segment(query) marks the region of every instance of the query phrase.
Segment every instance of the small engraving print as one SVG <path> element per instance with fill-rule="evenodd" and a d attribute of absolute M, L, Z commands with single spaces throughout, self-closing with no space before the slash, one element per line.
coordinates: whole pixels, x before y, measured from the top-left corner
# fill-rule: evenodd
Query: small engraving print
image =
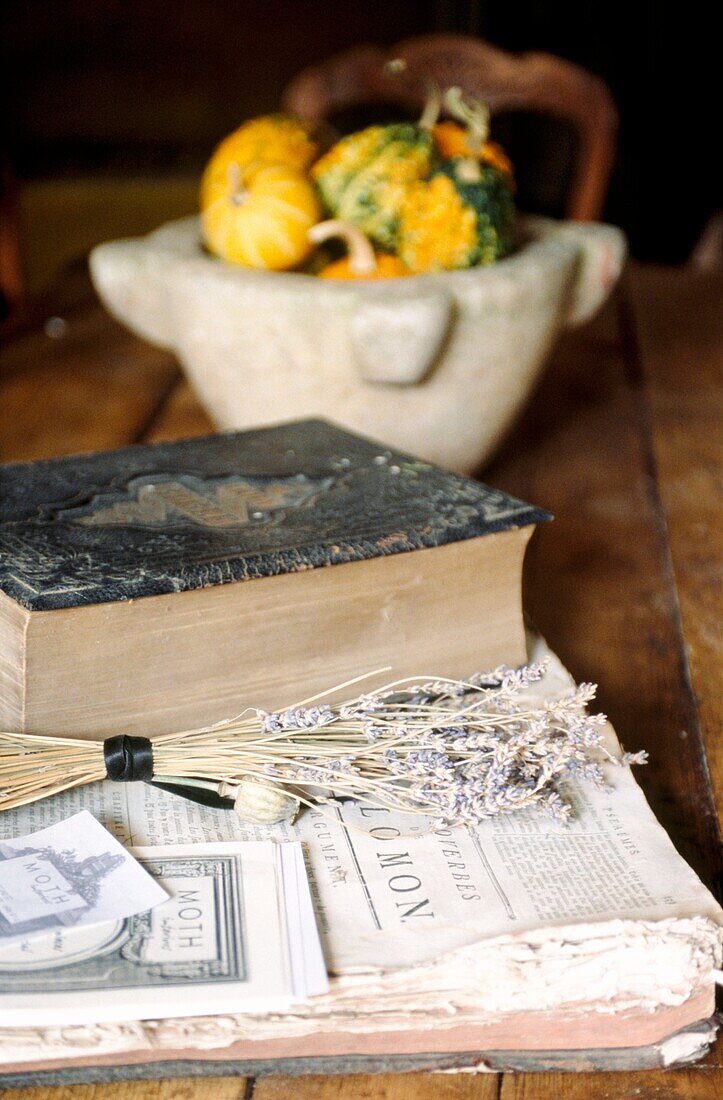
<path fill-rule="evenodd" d="M 72 851 L 59 852 L 51 848 L 26 848 L 14 857 L 6 858 L 0 846 L 0 859 L 4 859 L 0 881 L 0 943 L 6 935 L 48 930 L 57 926 L 76 923 L 80 916 L 92 909 L 98 896 L 101 878 L 123 863 L 123 857 L 106 852 L 80 861 Z"/>
<path fill-rule="evenodd" d="M 122 919 L 152 908 L 167 899 L 167 893 L 89 812 L 83 811 L 54 825 L 26 836 L 0 841 L 0 947 L 58 930 Z"/>
<path fill-rule="evenodd" d="M 39 993 L 48 988 L 48 970 L 53 970 L 52 991 L 67 993 L 86 990 L 198 984 L 247 981 L 247 974 L 240 860 L 234 855 L 191 860 L 167 857 L 142 864 L 163 885 L 169 896 L 162 904 L 127 919 L 121 929 L 109 928 L 108 945 L 100 952 L 97 937 L 88 940 L 87 953 L 82 950 L 76 928 L 59 931 L 34 950 L 24 952 L 21 945 L 0 952 L 0 993 Z"/>

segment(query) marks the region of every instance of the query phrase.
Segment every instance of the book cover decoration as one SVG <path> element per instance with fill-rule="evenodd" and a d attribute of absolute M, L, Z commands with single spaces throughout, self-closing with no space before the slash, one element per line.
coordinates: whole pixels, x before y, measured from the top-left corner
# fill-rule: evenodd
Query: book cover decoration
<path fill-rule="evenodd" d="M 310 419 L 267 429 L 0 467 L 0 591 L 30 611 L 49 610 L 184 591 L 431 547 L 546 521 L 549 514 L 475 481 L 457 476 L 319 421 Z"/>

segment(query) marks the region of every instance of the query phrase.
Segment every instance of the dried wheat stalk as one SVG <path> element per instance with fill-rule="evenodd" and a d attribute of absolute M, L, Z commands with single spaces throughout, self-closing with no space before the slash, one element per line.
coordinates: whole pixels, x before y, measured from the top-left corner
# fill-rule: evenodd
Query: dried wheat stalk
<path fill-rule="evenodd" d="M 530 700 L 524 692 L 545 674 L 543 662 L 514 670 L 504 667 L 466 680 L 409 678 L 333 706 L 313 700 L 278 713 L 248 710 L 236 718 L 201 729 L 158 736 L 144 745 L 154 780 L 236 798 L 238 814 L 257 821 L 279 819 L 300 803 L 316 804 L 349 797 L 370 805 L 429 816 L 440 823 L 470 826 L 488 817 L 539 805 L 564 822 L 571 812 L 563 790 L 565 779 L 580 778 L 604 785 L 603 763 L 644 763 L 645 753 L 613 755 L 603 745 L 604 716 L 586 712 L 596 687 L 586 683 L 554 699 Z M 105 778 L 108 772 L 106 744 L 63 737 L 0 733 L 0 809 L 7 809 Z"/>

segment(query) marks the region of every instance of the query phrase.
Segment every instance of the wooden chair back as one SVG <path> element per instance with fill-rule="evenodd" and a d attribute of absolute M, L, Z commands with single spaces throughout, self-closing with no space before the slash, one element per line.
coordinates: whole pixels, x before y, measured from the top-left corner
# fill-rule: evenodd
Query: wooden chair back
<path fill-rule="evenodd" d="M 603 80 L 570 62 L 545 53 L 510 54 L 479 39 L 461 35 L 443 34 L 412 38 L 388 49 L 368 44 L 339 54 L 320 64 L 303 70 L 287 87 L 282 98 L 283 110 L 317 122 L 349 107 L 377 103 L 398 103 L 410 109 L 421 105 L 425 97 L 424 78 L 433 79 L 442 87 L 458 84 L 466 95 L 485 100 L 493 113 L 516 111 L 532 112 L 565 120 L 573 125 L 578 135 L 578 152 L 565 207 L 566 217 L 583 221 L 600 219 L 615 156 L 618 116 L 611 93 Z M 390 74 L 386 64 L 395 57 L 405 61 L 404 78 Z"/>

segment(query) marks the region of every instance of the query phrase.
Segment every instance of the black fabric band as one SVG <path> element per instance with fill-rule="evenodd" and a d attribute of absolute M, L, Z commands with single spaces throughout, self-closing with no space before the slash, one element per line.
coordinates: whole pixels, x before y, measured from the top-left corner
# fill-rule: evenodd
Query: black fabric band
<path fill-rule="evenodd" d="M 103 745 L 106 770 L 108 779 L 121 782 L 151 780 L 153 776 L 153 753 L 151 740 L 147 738 L 119 735 L 105 740 Z"/>

